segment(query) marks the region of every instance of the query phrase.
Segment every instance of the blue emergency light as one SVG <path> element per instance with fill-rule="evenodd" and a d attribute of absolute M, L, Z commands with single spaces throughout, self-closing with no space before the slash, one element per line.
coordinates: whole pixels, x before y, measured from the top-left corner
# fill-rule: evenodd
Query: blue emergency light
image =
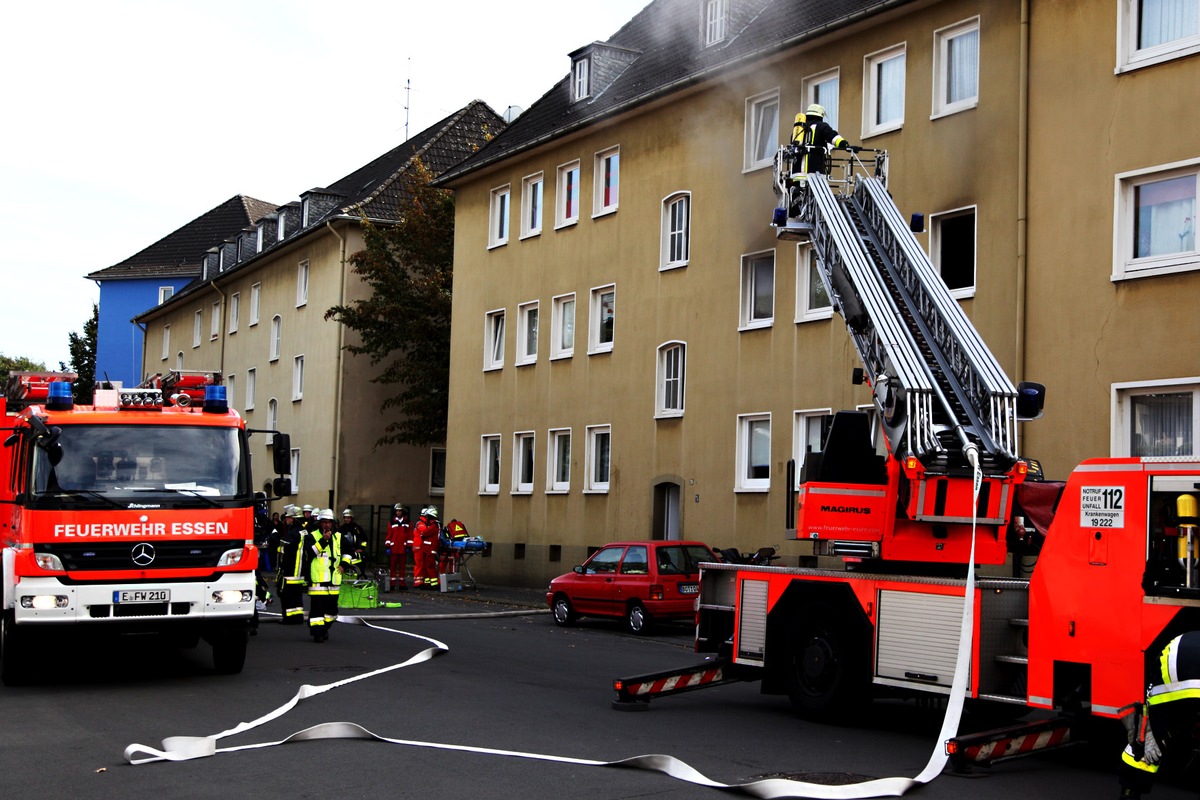
<path fill-rule="evenodd" d="M 222 385 L 207 385 L 205 391 L 203 410 L 206 413 L 212 413 L 223 414 L 228 412 L 228 407 L 226 387 Z"/>
<path fill-rule="evenodd" d="M 45 407 L 49 410 L 68 410 L 73 408 L 73 399 L 72 384 L 64 381 L 54 381 L 49 383 L 47 399 Z"/>

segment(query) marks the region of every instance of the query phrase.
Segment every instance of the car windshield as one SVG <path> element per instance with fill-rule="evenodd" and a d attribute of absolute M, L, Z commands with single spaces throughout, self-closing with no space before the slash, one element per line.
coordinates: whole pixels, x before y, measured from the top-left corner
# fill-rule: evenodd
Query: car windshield
<path fill-rule="evenodd" d="M 62 425 L 60 439 L 62 458 L 54 465 L 44 449 L 33 448 L 31 493 L 44 499 L 89 498 L 123 502 L 153 498 L 190 499 L 201 504 L 246 495 L 249 491 L 249 478 L 237 429 L 209 426 L 129 425 Z"/>
<path fill-rule="evenodd" d="M 715 560 L 713 554 L 705 547 L 697 545 L 669 545 L 657 547 L 657 554 L 658 570 L 660 574 L 695 574 L 699 572 L 699 563 L 708 562 Z"/>

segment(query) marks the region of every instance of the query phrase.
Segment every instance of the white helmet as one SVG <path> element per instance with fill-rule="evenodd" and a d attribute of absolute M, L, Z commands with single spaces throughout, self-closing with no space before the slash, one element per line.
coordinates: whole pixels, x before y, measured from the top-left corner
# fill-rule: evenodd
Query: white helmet
<path fill-rule="evenodd" d="M 336 519 L 331 509 L 322 509 L 317 513 L 316 517 L 319 521 L 323 521 L 327 520 L 332 522 Z"/>
<path fill-rule="evenodd" d="M 350 508 L 346 508 L 342 513 L 343 518 L 344 517 L 353 517 L 353 513 L 351 509 Z"/>

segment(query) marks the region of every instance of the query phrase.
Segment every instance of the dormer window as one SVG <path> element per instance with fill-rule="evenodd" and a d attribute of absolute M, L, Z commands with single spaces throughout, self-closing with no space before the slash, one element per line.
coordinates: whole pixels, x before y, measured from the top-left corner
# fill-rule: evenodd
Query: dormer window
<path fill-rule="evenodd" d="M 706 47 L 724 41 L 726 37 L 727 15 L 728 0 L 706 0 L 704 7 L 705 11 L 704 28 L 704 41 Z"/>
<path fill-rule="evenodd" d="M 302 200 L 301 213 L 301 227 L 304 228 L 308 227 L 309 223 L 309 218 L 310 202 L 308 198 Z"/>
<path fill-rule="evenodd" d="M 590 96 L 590 58 L 585 56 L 574 61 L 572 68 L 572 97 L 573 101 L 578 101 L 586 98 Z"/>

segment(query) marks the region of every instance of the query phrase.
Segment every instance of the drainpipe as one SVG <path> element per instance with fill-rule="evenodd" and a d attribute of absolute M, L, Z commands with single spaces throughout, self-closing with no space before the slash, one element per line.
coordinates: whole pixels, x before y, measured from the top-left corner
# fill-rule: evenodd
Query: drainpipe
<path fill-rule="evenodd" d="M 332 461 L 332 479 L 330 493 L 330 507 L 333 507 L 334 493 L 338 492 L 340 475 L 340 462 L 338 456 L 338 447 L 340 441 L 344 384 L 343 367 L 345 340 L 345 325 L 339 323 L 338 347 L 336 361 L 336 379 L 333 436 L 331 455 Z M 344 305 L 346 301 L 346 239 L 338 233 L 331 220 L 325 222 L 327 229 L 339 240 L 340 255 L 339 259 L 340 277 L 339 295 L 337 305 Z"/>
<path fill-rule="evenodd" d="M 134 324 L 143 334 L 142 343 L 142 347 L 141 364 L 139 364 L 139 372 L 143 377 L 139 380 L 139 384 L 145 380 L 148 375 L 145 365 L 146 360 L 145 347 L 146 336 L 148 332 L 148 325 L 144 325 L 133 320 L 131 320 Z"/>
<path fill-rule="evenodd" d="M 1017 231 L 1015 353 L 1014 371 L 1017 383 L 1025 377 L 1027 290 L 1027 270 L 1028 166 L 1030 55 L 1030 0 L 1022 0 L 1020 10 L 1019 92 L 1017 129 L 1018 153 L 1017 180 Z"/>

